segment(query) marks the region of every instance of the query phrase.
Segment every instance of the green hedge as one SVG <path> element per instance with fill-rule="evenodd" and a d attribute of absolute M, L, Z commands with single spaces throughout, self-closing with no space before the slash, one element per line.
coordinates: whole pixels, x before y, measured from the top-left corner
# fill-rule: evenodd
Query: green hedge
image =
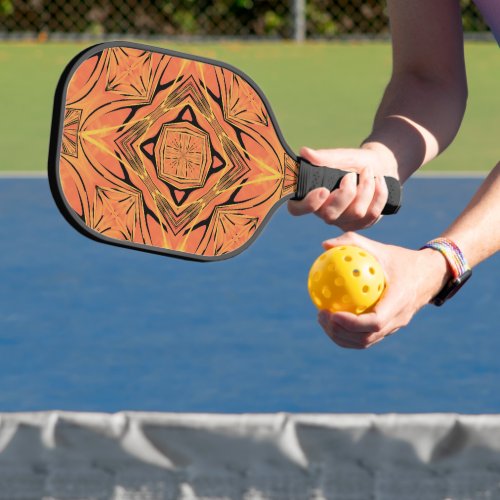
<path fill-rule="evenodd" d="M 9 33 L 26 32 L 47 34 L 54 33 L 67 33 L 101 35 L 113 33 L 124 33 L 136 35 L 238 36 L 282 37 L 287 38 L 293 35 L 293 14 L 290 0 L 177 0 L 173 1 L 107 0 L 0 0 L 0 31 Z M 388 25 L 384 10 L 385 2 L 376 0 L 307 0 L 306 10 L 307 35 L 311 37 L 333 37 L 345 34 L 382 34 L 388 32 Z M 464 28 L 470 32 L 482 32 L 487 29 L 471 0 L 462 0 Z"/>

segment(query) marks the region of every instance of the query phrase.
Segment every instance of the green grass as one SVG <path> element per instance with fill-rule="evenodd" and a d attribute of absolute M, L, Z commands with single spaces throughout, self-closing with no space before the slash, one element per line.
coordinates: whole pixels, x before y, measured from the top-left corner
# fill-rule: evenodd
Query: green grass
<path fill-rule="evenodd" d="M 226 61 L 236 66 L 251 76 L 268 96 L 286 140 L 296 152 L 302 144 L 314 147 L 356 147 L 371 129 L 371 122 L 391 69 L 390 45 L 386 43 L 308 43 L 304 45 L 289 43 L 242 43 L 178 44 L 168 44 L 170 48 Z M 51 43 L 2 43 L 0 47 L 0 87 L 2 91 L 0 131 L 0 170 L 41 171 L 46 169 L 53 94 L 59 75 L 70 58 L 84 48 L 87 44 Z M 500 79 L 500 66 L 498 62 L 498 49 L 494 43 L 468 43 L 466 53 L 469 81 L 469 100 L 467 112 L 460 132 L 452 146 L 442 155 L 425 168 L 434 170 L 489 170 L 498 159 L 498 131 L 500 127 L 497 84 Z"/>

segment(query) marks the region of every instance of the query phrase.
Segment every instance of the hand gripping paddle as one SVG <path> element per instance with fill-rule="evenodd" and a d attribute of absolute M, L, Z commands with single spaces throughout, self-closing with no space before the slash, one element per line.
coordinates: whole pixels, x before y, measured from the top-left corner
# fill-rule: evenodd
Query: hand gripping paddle
<path fill-rule="evenodd" d="M 49 158 L 49 179 L 53 195 L 62 214 L 80 232 L 98 241 L 153 252 L 202 261 L 220 260 L 236 255 L 253 242 L 277 207 L 287 199 L 301 199 L 311 190 L 322 186 L 334 190 L 346 172 L 333 168 L 315 166 L 294 155 L 284 140 L 265 96 L 255 83 L 240 71 L 224 63 L 162 49 L 126 42 L 109 42 L 90 47 L 75 57 L 64 71 L 56 91 Z M 396 178 L 385 177 L 390 194 L 383 214 L 395 213 L 400 205 L 401 188 Z"/>

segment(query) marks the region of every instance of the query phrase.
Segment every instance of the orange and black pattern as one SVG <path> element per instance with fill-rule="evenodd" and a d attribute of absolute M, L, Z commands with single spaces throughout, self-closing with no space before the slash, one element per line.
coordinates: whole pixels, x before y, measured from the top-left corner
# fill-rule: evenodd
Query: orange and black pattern
<path fill-rule="evenodd" d="M 253 236 L 274 205 L 295 191 L 298 169 L 297 162 L 288 155 L 281 143 L 268 112 L 259 94 L 241 77 L 228 69 L 202 62 L 135 48 L 114 47 L 102 51 L 84 61 L 73 74 L 67 89 L 59 166 L 60 181 L 64 197 L 86 226 L 110 238 L 192 255 L 214 257 L 237 251 Z"/>

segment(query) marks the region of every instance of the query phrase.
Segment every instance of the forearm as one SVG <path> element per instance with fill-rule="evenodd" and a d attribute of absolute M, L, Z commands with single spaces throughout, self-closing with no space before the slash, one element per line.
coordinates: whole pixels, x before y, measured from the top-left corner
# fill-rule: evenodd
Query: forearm
<path fill-rule="evenodd" d="M 470 267 L 473 267 L 500 250 L 500 164 L 499 162 L 482 184 L 468 205 L 455 221 L 442 233 L 441 237 L 449 238 L 461 249 Z M 435 296 L 452 276 L 451 270 L 442 254 L 431 249 L 427 248 L 420 251 L 423 261 L 421 267 L 424 271 L 420 285 L 421 293 L 426 303 Z"/>
<path fill-rule="evenodd" d="M 500 161 L 490 173 L 460 216 L 441 235 L 451 239 L 460 247 L 471 267 L 476 265 L 500 250 Z"/>
<path fill-rule="evenodd" d="M 467 95 L 460 4 L 458 0 L 414 0 L 410 1 L 388 0 L 387 4 L 391 28 L 393 69 L 391 78 L 378 109 L 371 134 L 364 142 L 363 148 L 376 149 L 387 164 L 404 181 L 420 166 L 433 158 L 447 147 L 456 135 L 464 113 Z"/>
<path fill-rule="evenodd" d="M 450 84 L 438 81 L 428 81 L 416 75 L 407 73 L 393 76 L 386 90 L 376 115 L 372 132 L 363 144 L 363 148 L 378 150 L 389 164 L 392 171 L 403 183 L 418 168 L 435 157 L 451 143 L 459 128 L 464 114 L 467 94 L 465 82 Z"/>

